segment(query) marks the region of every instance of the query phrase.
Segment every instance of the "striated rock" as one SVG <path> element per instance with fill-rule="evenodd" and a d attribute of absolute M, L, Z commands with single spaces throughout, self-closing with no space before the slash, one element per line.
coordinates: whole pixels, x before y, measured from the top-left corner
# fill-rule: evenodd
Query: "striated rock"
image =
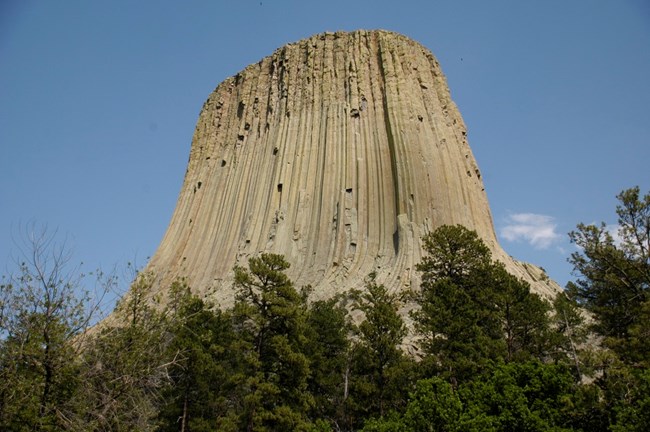
<path fill-rule="evenodd" d="M 221 83 L 203 105 L 193 139 L 186 176 L 171 223 L 147 270 L 154 271 L 162 288 L 177 277 L 185 277 L 194 290 L 228 306 L 232 300 L 232 269 L 235 264 L 246 265 L 248 258 L 263 251 L 284 254 L 292 265 L 289 274 L 297 286 L 312 284 L 316 298 L 363 286 L 363 279 L 374 270 L 379 282 L 394 290 L 418 289 L 419 280 L 413 266 L 422 259 L 421 236 L 443 224 L 461 224 L 477 232 L 509 271 L 530 281 L 535 291 L 550 297 L 559 288 L 536 267 L 516 262 L 503 251 L 497 241 L 481 175 L 467 141 L 466 128 L 450 94 L 438 62 L 425 47 L 401 35 L 384 31 L 322 33 L 286 46 Z"/>

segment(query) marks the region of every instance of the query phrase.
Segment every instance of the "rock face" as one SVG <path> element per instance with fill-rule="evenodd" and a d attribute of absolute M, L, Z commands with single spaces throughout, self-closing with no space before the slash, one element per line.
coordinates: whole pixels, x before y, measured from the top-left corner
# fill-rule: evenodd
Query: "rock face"
<path fill-rule="evenodd" d="M 316 298 L 363 286 L 363 279 L 373 270 L 381 283 L 394 290 L 417 289 L 419 281 L 414 266 L 423 256 L 419 238 L 442 224 L 460 224 L 477 231 L 495 255 L 513 273 L 530 281 L 534 290 L 550 297 L 558 287 L 537 267 L 516 262 L 504 253 L 497 241 L 481 175 L 467 141 L 466 128 L 450 94 L 438 62 L 426 48 L 401 35 L 384 31 L 323 33 L 286 46 L 221 83 L 205 102 L 194 135 L 185 179 L 169 228 L 149 265 L 163 286 L 178 277 L 185 277 L 197 293 L 208 295 L 226 307 L 232 300 L 232 269 L 235 264 L 245 265 L 249 257 L 264 252 L 283 253 L 292 265 L 288 274 L 298 286 L 312 284 Z"/>

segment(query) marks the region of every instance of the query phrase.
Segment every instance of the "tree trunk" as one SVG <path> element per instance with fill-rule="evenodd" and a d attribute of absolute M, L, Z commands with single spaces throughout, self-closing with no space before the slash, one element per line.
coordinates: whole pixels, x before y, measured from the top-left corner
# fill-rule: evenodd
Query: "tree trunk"
<path fill-rule="evenodd" d="M 183 408 L 183 412 L 181 422 L 181 432 L 185 432 L 186 431 L 187 421 L 188 403 L 188 399 L 187 392 L 185 392 L 184 399 Z"/>

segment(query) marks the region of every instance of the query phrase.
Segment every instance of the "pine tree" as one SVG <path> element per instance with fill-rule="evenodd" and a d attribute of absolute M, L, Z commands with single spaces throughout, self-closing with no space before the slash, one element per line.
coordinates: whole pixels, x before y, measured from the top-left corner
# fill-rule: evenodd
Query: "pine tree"
<path fill-rule="evenodd" d="M 506 347 L 505 358 L 506 362 L 529 360 L 533 358 L 542 359 L 546 357 L 551 348 L 550 322 L 548 313 L 552 306 L 535 294 L 530 292 L 530 287 L 528 283 L 508 273 L 500 263 L 493 263 L 491 272 L 490 285 L 497 307 L 497 314 L 501 324 Z"/>
<path fill-rule="evenodd" d="M 580 279 L 569 285 L 569 293 L 593 315 L 592 330 L 601 337 L 602 347 L 591 354 L 595 382 L 599 391 L 600 411 L 613 430 L 645 430 L 649 427 L 648 418 L 643 412 L 648 403 L 648 369 L 650 365 L 650 346 L 648 342 L 650 309 L 650 193 L 641 196 L 639 187 L 623 190 L 617 197 L 619 204 L 616 209 L 618 217 L 618 228 L 612 231 L 606 224 L 594 225 L 579 224 L 576 231 L 570 232 L 570 238 L 579 248 L 569 259 Z"/>
<path fill-rule="evenodd" d="M 189 288 L 182 283 L 175 283 L 172 287 L 177 303 L 170 330 L 171 338 L 168 357 L 176 360 L 167 368 L 170 380 L 162 395 L 164 403 L 158 415 L 160 431 L 214 431 L 220 418 L 225 416 L 228 406 L 228 397 L 232 390 L 232 383 L 230 379 L 236 368 L 232 361 L 231 349 L 234 337 L 230 314 L 211 307 L 199 298 L 191 294 Z"/>
<path fill-rule="evenodd" d="M 549 321 L 547 315 L 550 306 L 536 294 L 531 293 L 528 283 L 508 273 L 502 264 L 492 261 L 490 251 L 476 233 L 457 225 L 441 227 L 423 238 L 427 254 L 416 268 L 422 273 L 422 290 L 416 298 L 419 308 L 412 313 L 421 349 L 425 356 L 423 362 L 430 374 L 441 375 L 448 379 L 455 385 L 491 369 L 497 361 L 517 361 L 545 357 L 549 351 L 550 336 Z"/>
<path fill-rule="evenodd" d="M 310 364 L 310 374 L 308 380 L 308 390 L 314 398 L 314 402 L 311 412 L 311 419 L 320 419 L 329 424 L 336 429 L 345 423 L 345 401 L 349 392 L 350 366 L 350 345 L 349 334 L 351 330 L 347 311 L 339 298 L 335 297 L 331 299 L 316 301 L 310 304 L 307 319 L 307 334 L 306 351 Z"/>
<path fill-rule="evenodd" d="M 574 286 L 575 295 L 582 305 L 594 314 L 596 321 L 594 328 L 597 333 L 605 337 L 605 344 L 615 350 L 627 362 L 648 363 L 648 349 L 637 350 L 631 347 L 646 346 L 635 334 L 648 335 L 648 330 L 646 316 L 647 304 L 650 298 L 650 192 L 641 198 L 639 188 L 635 187 L 621 192 L 617 197 L 620 202 L 616 210 L 618 217 L 618 240 L 614 239 L 606 224 L 592 225 L 579 224 L 576 231 L 570 232 L 570 239 L 581 249 L 571 255 L 570 261 L 574 266 L 575 271 L 582 276 Z"/>
<path fill-rule="evenodd" d="M 556 362 L 569 361 L 573 366 L 576 379 L 580 380 L 583 373 L 579 356 L 580 346 L 586 341 L 588 334 L 585 325 L 585 319 L 582 311 L 571 294 L 573 290 L 571 289 L 572 283 L 569 283 L 566 291 L 557 295 L 553 303 L 551 325 L 553 330 L 551 335 L 552 343 L 552 348 L 551 355 Z"/>
<path fill-rule="evenodd" d="M 306 430 L 310 424 L 307 414 L 313 404 L 313 399 L 308 391 L 308 380 L 310 373 L 309 360 L 305 352 L 306 336 L 306 296 L 300 295 L 284 272 L 289 268 L 289 264 L 281 255 L 263 254 L 249 260 L 249 269 L 235 267 L 235 282 L 238 292 L 233 314 L 235 329 L 240 336 L 239 354 L 245 369 L 242 373 L 239 387 L 242 391 L 240 411 L 237 415 L 240 429 L 251 430 Z"/>
<path fill-rule="evenodd" d="M 398 295 L 389 293 L 387 289 L 375 281 L 375 275 L 371 274 L 367 279 L 364 289 L 353 293 L 353 308 L 363 313 L 363 321 L 355 327 L 355 341 L 352 354 L 350 398 L 348 404 L 351 417 L 351 426 L 360 425 L 359 418 L 367 418 L 373 416 L 382 416 L 391 410 L 400 408 L 406 403 L 405 390 L 409 385 L 409 378 L 410 361 L 401 349 L 401 345 L 407 332 L 406 327 L 399 313 L 400 299 Z"/>
<path fill-rule="evenodd" d="M 424 247 L 427 254 L 416 268 L 422 273 L 422 292 L 415 298 L 420 308 L 412 314 L 420 340 L 420 347 L 425 356 L 424 362 L 433 374 L 442 374 L 456 384 L 485 370 L 490 363 L 504 354 L 505 346 L 492 276 L 491 253 L 475 232 L 457 225 L 441 227 L 424 237 Z"/>

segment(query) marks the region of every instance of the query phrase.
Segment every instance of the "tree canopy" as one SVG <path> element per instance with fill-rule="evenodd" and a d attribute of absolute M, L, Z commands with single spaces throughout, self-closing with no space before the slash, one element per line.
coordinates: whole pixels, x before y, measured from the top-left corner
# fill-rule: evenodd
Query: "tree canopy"
<path fill-rule="evenodd" d="M 417 268 L 421 275 L 421 290 L 409 295 L 389 291 L 372 273 L 358 290 L 326 300 L 310 301 L 311 287 L 296 288 L 286 273 L 290 264 L 282 255 L 264 254 L 250 258 L 246 267 L 234 267 L 235 305 L 226 309 L 216 308 L 207 298 L 197 297 L 183 280 L 174 281 L 163 293 L 165 304 L 151 291 L 157 275 L 141 272 L 133 281 L 129 294 L 119 302 L 111 318 L 92 330 L 87 328 L 93 308 L 83 290 L 84 275 L 68 270 L 66 253 L 42 247 L 41 239 L 31 245 L 32 253 L 0 287 L 0 430 L 56 431 L 60 430 L 137 431 L 412 431 L 644 431 L 650 429 L 649 317 L 649 270 L 650 196 L 634 188 L 619 193 L 618 228 L 581 224 L 569 236 L 579 248 L 570 258 L 579 278 L 550 302 L 531 292 L 528 283 L 508 273 L 474 231 L 461 226 L 442 226 L 422 239 L 426 254 Z"/>
<path fill-rule="evenodd" d="M 647 367 L 650 357 L 650 349 L 647 342 L 650 331 L 650 234 L 650 192 L 642 196 L 638 186 L 621 192 L 617 197 L 619 204 L 616 208 L 618 219 L 618 226 L 612 229 L 604 223 L 597 225 L 579 224 L 576 230 L 570 233 L 571 240 L 579 249 L 571 255 L 570 261 L 580 278 L 569 288 L 582 305 L 592 313 L 596 319 L 593 328 L 597 333 L 605 338 L 605 344 L 614 350 L 627 361 L 637 362 Z"/>

